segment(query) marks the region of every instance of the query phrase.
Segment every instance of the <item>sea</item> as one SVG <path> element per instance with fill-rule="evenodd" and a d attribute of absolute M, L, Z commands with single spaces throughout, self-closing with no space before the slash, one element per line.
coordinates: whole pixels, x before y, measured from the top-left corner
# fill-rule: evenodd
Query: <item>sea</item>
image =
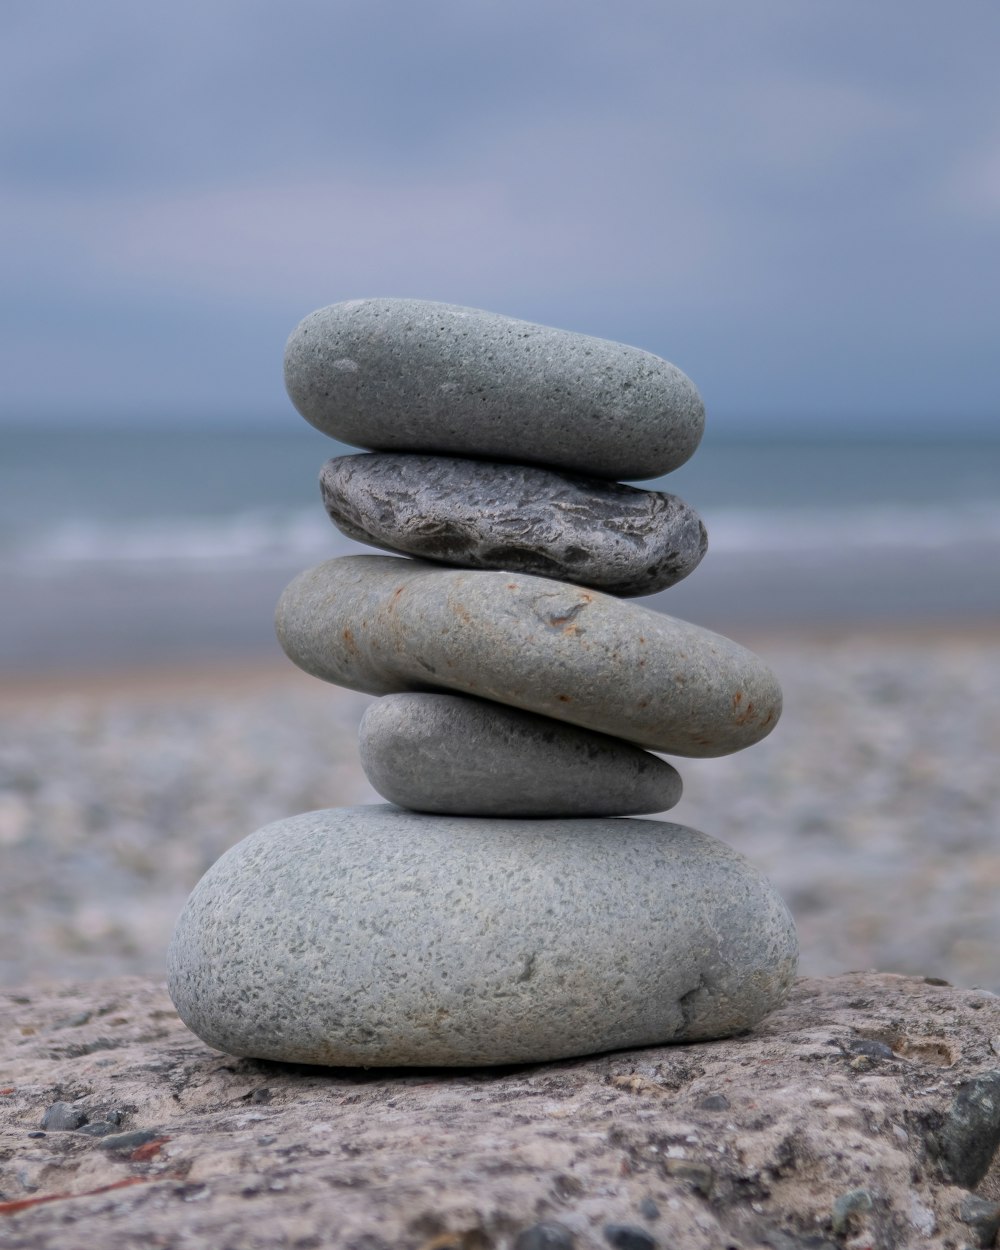
<path fill-rule="evenodd" d="M 324 514 L 316 478 L 325 459 L 352 451 L 291 418 L 287 428 L 171 425 L 121 429 L 0 427 L 0 673 L 24 675 L 279 658 L 271 624 L 274 600 L 298 570 L 325 559 L 366 550 L 339 534 Z M 840 631 L 857 628 L 993 628 L 1000 623 L 1000 437 L 890 438 L 855 434 L 736 436 L 709 431 L 694 459 L 668 477 L 636 484 L 678 494 L 699 511 L 709 531 L 709 553 L 688 580 L 642 602 L 739 638 L 776 630 Z"/>

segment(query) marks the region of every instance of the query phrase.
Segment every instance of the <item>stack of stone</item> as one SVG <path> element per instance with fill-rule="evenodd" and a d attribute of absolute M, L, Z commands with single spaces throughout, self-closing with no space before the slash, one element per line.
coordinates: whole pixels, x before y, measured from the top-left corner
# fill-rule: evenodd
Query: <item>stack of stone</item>
<path fill-rule="evenodd" d="M 333 1065 L 473 1064 L 535 1061 L 637 1045 L 719 1037 L 749 1028 L 782 1000 L 794 974 L 797 942 L 787 910 L 768 882 L 733 849 L 682 825 L 621 817 L 669 809 L 681 796 L 678 772 L 653 753 L 714 757 L 748 747 L 772 729 L 781 708 L 778 683 L 756 656 L 717 634 L 624 600 L 670 586 L 697 566 L 707 543 L 699 517 L 676 497 L 619 483 L 666 474 L 691 456 L 701 436 L 704 409 L 692 383 L 675 366 L 638 349 L 467 309 L 421 301 L 365 300 L 335 305 L 306 317 L 288 341 L 285 381 L 298 410 L 324 433 L 372 452 L 330 460 L 320 480 L 329 515 L 347 535 L 398 554 L 333 558 L 293 580 L 277 607 L 278 638 L 294 663 L 323 680 L 380 696 L 361 722 L 361 756 L 371 784 L 393 804 L 308 813 L 272 824 L 229 851 L 201 880 L 179 921 L 170 952 L 170 989 L 182 1018 L 203 1039 L 227 1052 L 264 1058 Z"/>

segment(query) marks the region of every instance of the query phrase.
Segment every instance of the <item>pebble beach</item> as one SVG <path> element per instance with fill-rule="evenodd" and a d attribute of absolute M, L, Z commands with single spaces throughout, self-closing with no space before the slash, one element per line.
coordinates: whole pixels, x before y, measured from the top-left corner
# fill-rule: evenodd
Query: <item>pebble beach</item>
<path fill-rule="evenodd" d="M 786 707 L 777 730 L 755 749 L 721 759 L 676 761 L 686 787 L 680 803 L 663 817 L 702 830 L 738 848 L 771 878 L 793 911 L 802 947 L 801 973 L 819 975 L 866 969 L 923 975 L 1000 992 L 1000 856 L 995 848 L 1000 818 L 1000 638 L 993 628 L 950 628 L 736 633 L 779 674 Z M 5 984 L 136 974 L 162 976 L 169 933 L 190 889 L 223 851 L 263 824 L 300 811 L 378 801 L 358 763 L 357 726 L 370 698 L 316 682 L 279 660 L 18 679 L 5 682 L 0 704 L 0 975 Z"/>

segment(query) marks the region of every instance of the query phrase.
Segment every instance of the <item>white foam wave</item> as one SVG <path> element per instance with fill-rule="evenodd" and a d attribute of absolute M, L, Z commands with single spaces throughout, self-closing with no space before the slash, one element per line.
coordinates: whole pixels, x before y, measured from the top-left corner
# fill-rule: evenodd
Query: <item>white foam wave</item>
<path fill-rule="evenodd" d="M 709 533 L 710 549 L 715 553 L 831 552 L 887 550 L 912 551 L 944 550 L 950 547 L 1000 543 L 1000 503 L 974 501 L 958 506 L 939 505 L 922 507 L 900 505 L 850 508 L 706 510 L 703 515 Z"/>
<path fill-rule="evenodd" d="M 91 519 L 69 520 L 10 546 L 7 554 L 19 563 L 39 566 L 122 563 L 162 564 L 167 563 L 200 564 L 282 562 L 290 558 L 319 559 L 340 553 L 347 542 L 321 512 L 305 511 L 252 511 L 227 516 L 185 519 L 157 518 L 140 521 L 99 522 Z"/>
<path fill-rule="evenodd" d="M 166 563 L 201 566 L 306 563 L 362 549 L 338 532 L 320 510 L 250 511 L 225 516 L 184 519 L 162 517 L 135 522 L 100 522 L 90 519 L 65 521 L 37 534 L 9 537 L 0 546 L 4 559 L 22 568 L 44 569 L 92 564 L 124 564 L 162 567 Z M 885 506 L 848 509 L 705 509 L 703 513 L 713 554 L 792 552 L 839 553 L 869 550 L 929 551 L 976 544 L 1000 544 L 1000 503 L 971 502 L 958 507 Z"/>

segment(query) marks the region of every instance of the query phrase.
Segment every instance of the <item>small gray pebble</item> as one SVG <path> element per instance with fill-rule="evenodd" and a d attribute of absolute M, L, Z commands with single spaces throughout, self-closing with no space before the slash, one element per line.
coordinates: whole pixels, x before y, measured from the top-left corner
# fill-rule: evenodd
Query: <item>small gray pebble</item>
<path fill-rule="evenodd" d="M 652 1222 L 660 1218 L 660 1212 L 659 1208 L 654 1200 L 647 1196 L 640 1201 L 638 1209 L 640 1214 L 643 1218 Z"/>
<path fill-rule="evenodd" d="M 961 1201 L 958 1211 L 958 1219 L 972 1228 L 976 1237 L 976 1246 L 984 1248 L 994 1246 L 1000 1227 L 1000 1203 L 970 1194 Z"/>
<path fill-rule="evenodd" d="M 87 1122 L 86 1112 L 63 1101 L 57 1101 L 46 1110 L 41 1121 L 41 1127 L 46 1130 L 53 1131 L 74 1131 Z"/>
<path fill-rule="evenodd" d="M 853 1217 L 872 1210 L 873 1204 L 872 1194 L 866 1189 L 858 1188 L 840 1195 L 833 1204 L 832 1211 L 832 1228 L 834 1232 L 840 1234 L 845 1232 L 849 1227 Z"/>
<path fill-rule="evenodd" d="M 665 811 L 677 804 L 682 791 L 681 777 L 669 763 L 623 741 L 505 706 L 465 696 L 414 693 L 385 696 L 367 709 L 359 728 L 361 765 L 373 787 L 391 802 L 416 811 L 456 815 L 538 817 L 635 815 Z"/>
<path fill-rule="evenodd" d="M 707 1164 L 693 1159 L 663 1159 L 663 1167 L 666 1174 L 691 1186 L 692 1189 L 706 1197 L 712 1194 L 717 1179 L 714 1169 Z"/>
<path fill-rule="evenodd" d="M 938 1133 L 938 1150 L 945 1176 L 954 1183 L 968 1189 L 973 1189 L 986 1174 L 1000 1143 L 1000 1070 L 991 1070 L 963 1084 L 953 1099 L 944 1123 Z"/>
<path fill-rule="evenodd" d="M 157 1130 L 136 1130 L 134 1131 L 106 1136 L 100 1143 L 102 1149 L 114 1152 L 123 1151 L 130 1151 L 160 1137 L 161 1133 Z"/>
<path fill-rule="evenodd" d="M 536 1224 L 520 1232 L 514 1242 L 514 1250 L 573 1250 L 575 1243 L 575 1236 L 565 1225 L 553 1221 Z"/>
<path fill-rule="evenodd" d="M 701 1099 L 698 1104 L 699 1109 L 714 1111 L 729 1110 L 731 1105 L 730 1102 L 726 1096 L 722 1094 L 710 1094 Z"/>
<path fill-rule="evenodd" d="M 46 1131 L 36 1130 L 27 1133 L 26 1136 L 29 1138 L 34 1139 L 43 1138 L 47 1136 Z"/>
<path fill-rule="evenodd" d="M 837 1244 L 820 1235 L 799 1235 L 757 1223 L 753 1228 L 755 1243 L 770 1250 L 838 1250 Z"/>
<path fill-rule="evenodd" d="M 285 590 L 277 607 L 276 626 L 280 642 L 293 663 L 321 679 L 373 694 L 442 688 L 492 699 L 670 754 L 705 757 L 724 755 L 754 744 L 773 730 L 781 710 L 781 691 L 773 674 L 756 655 L 720 635 L 637 604 L 568 584 L 523 574 L 442 569 L 423 562 L 384 556 L 350 556 L 331 560 L 299 575 Z"/>
<path fill-rule="evenodd" d="M 885 1043 L 875 1040 L 864 1038 L 853 1038 L 848 1040 L 844 1046 L 845 1050 L 851 1053 L 863 1055 L 870 1058 L 887 1059 L 892 1059 L 896 1058 L 891 1048 Z"/>
<path fill-rule="evenodd" d="M 537 467 L 436 456 L 376 453 L 332 458 L 319 476 L 325 507 L 333 522 L 350 538 L 395 552 L 462 567 L 511 570 L 581 584 L 618 596 L 648 595 L 677 583 L 696 567 L 707 548 L 707 535 L 699 516 L 676 496 L 593 479 L 584 479 Z"/>
<path fill-rule="evenodd" d="M 55 1021 L 51 1028 L 58 1029 L 82 1026 L 90 1021 L 92 1013 L 88 1011 L 84 1011 Z"/>
<path fill-rule="evenodd" d="M 657 1243 L 654 1237 L 645 1230 L 634 1225 L 618 1224 L 610 1224 L 605 1226 L 603 1231 L 605 1239 L 616 1250 L 656 1250 Z"/>
<path fill-rule="evenodd" d="M 785 998 L 796 969 L 796 939 L 787 909 L 768 881 L 735 850 L 689 828 L 656 820 L 533 820 L 424 816 L 385 805 L 306 813 L 270 824 L 224 854 L 196 887 L 180 916 L 168 954 L 168 987 L 182 1020 L 205 1042 L 232 1055 L 337 1066 L 456 1065 L 532 1062 L 644 1045 L 724 1036 L 749 1028 Z"/>
<path fill-rule="evenodd" d="M 105 1137 L 115 1132 L 117 1125 L 107 1120 L 99 1120 L 81 1126 L 77 1131 L 82 1134 L 97 1137 Z"/>
<path fill-rule="evenodd" d="M 615 480 L 657 477 L 678 467 L 695 452 L 704 428 L 704 407 L 695 386 L 675 365 L 640 349 L 475 309 L 413 299 L 366 299 L 335 304 L 308 315 L 291 334 L 285 353 L 285 381 L 290 398 L 304 418 L 325 433 L 348 444 L 380 450 L 442 453 L 535 462 Z"/>

